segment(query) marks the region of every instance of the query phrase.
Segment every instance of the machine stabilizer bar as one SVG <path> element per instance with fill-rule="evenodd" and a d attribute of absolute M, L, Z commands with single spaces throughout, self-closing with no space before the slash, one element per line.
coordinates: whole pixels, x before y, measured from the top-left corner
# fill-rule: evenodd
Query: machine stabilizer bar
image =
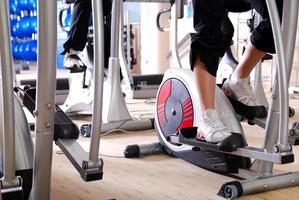
<path fill-rule="evenodd" d="M 164 149 L 162 145 L 158 142 L 156 143 L 141 145 L 131 145 L 127 146 L 125 150 L 124 151 L 124 156 L 127 158 L 137 158 L 143 156 L 149 155 L 156 154 L 164 152 Z"/>
<path fill-rule="evenodd" d="M 218 195 L 228 199 L 234 199 L 241 196 L 246 195 L 264 192 L 279 189 L 290 187 L 297 186 L 299 185 L 299 172 L 295 172 L 297 173 L 288 173 L 265 177 L 259 177 L 255 179 L 251 180 L 237 181 L 230 182 L 223 184 L 219 192 L 218 191 Z"/>

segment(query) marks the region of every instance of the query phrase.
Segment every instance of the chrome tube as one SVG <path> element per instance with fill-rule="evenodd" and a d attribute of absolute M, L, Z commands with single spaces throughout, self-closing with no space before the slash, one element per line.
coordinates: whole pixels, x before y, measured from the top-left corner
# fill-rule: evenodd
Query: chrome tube
<path fill-rule="evenodd" d="M 280 137 L 278 139 L 278 143 L 284 148 L 288 146 L 288 108 L 289 104 L 288 99 L 288 94 L 287 71 L 287 66 L 286 59 L 283 42 L 280 22 L 280 18 L 277 9 L 276 2 L 272 0 L 266 0 L 267 5 L 268 7 L 269 15 L 271 20 L 273 36 L 274 38 L 276 50 L 278 58 L 278 88 L 279 94 L 278 92 L 279 104 L 279 114 L 280 112 L 279 121 L 279 129 L 278 129 Z"/>
<path fill-rule="evenodd" d="M 36 118 L 36 132 L 33 167 L 33 184 L 31 196 L 33 200 L 50 200 L 51 174 L 52 157 L 53 147 L 54 125 L 55 92 L 56 88 L 56 62 L 57 40 L 57 1 L 49 1 L 39 0 L 37 9 L 38 11 L 38 58 L 37 63 L 38 67 L 37 72 L 37 83 L 36 106 L 35 114 Z"/>
<path fill-rule="evenodd" d="M 122 0 L 113 0 L 112 11 L 111 10 L 112 15 L 111 24 L 111 42 L 110 57 L 114 58 L 118 58 L 119 50 L 119 45 L 120 21 L 121 2 L 120 1 Z"/>
<path fill-rule="evenodd" d="M 16 179 L 15 174 L 15 113 L 14 104 L 13 81 L 13 64 L 11 52 L 11 45 L 10 43 L 11 39 L 10 35 L 9 16 L 9 0 L 1 0 L 0 3 L 0 51 L 2 74 L 3 96 L 3 119 L 6 119 L 2 122 L 3 124 L 3 141 L 3 157 L 4 161 L 3 166 L 3 174 L 5 182 L 12 182 Z"/>
<path fill-rule="evenodd" d="M 182 66 L 178 51 L 178 41 L 177 43 L 178 37 L 178 23 L 177 19 L 178 15 L 178 8 L 177 8 L 179 5 L 178 1 L 175 1 L 175 2 L 172 7 L 171 12 L 171 51 L 172 51 L 174 56 L 173 60 L 176 66 L 177 67 L 182 68 Z"/>
<path fill-rule="evenodd" d="M 286 60 L 288 68 L 288 79 L 287 79 L 289 82 L 291 73 L 294 55 L 294 53 L 296 42 L 295 44 L 296 39 L 297 31 L 295 27 L 297 27 L 298 19 L 298 12 L 299 2 L 296 0 L 283 0 L 286 2 L 290 2 L 284 4 L 283 13 L 283 18 L 282 29 L 283 33 L 284 46 L 286 53 Z"/>
<path fill-rule="evenodd" d="M 127 90 L 131 90 L 130 80 L 129 76 L 129 72 L 130 66 L 129 68 L 128 62 L 125 58 L 124 41 L 123 34 L 124 36 L 124 29 L 121 27 L 124 27 L 124 19 L 123 12 L 124 14 L 123 4 L 123 0 L 120 0 L 120 20 L 120 33 L 121 33 L 119 37 L 120 37 L 120 63 L 121 71 L 123 75 L 123 77 L 125 81 Z M 127 18 L 127 25 L 129 25 L 128 20 Z"/>
<path fill-rule="evenodd" d="M 92 125 L 90 145 L 89 158 L 92 163 L 98 163 L 99 161 L 98 157 L 99 151 L 100 136 L 102 123 L 102 109 L 103 95 L 104 63 L 104 35 L 103 8 L 102 1 L 92 0 L 93 15 L 94 37 L 94 95 L 93 106 Z"/>

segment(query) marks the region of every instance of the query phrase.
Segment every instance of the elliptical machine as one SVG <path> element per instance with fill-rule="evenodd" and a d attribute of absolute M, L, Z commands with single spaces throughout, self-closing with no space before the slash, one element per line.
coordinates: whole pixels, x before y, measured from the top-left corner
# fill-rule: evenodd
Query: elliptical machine
<path fill-rule="evenodd" d="M 10 42 L 8 5 L 8 0 L 4 0 L 0 2 L 0 50 L 2 73 L 3 92 L 0 88 L 1 99 L 3 97 L 0 108 L 1 114 L 1 133 L 0 138 L 1 142 L 0 147 L 1 162 L 0 199 L 9 200 L 21 200 L 29 198 L 33 200 L 50 200 L 51 172 L 54 130 L 57 115 L 55 107 L 56 63 L 57 40 L 56 27 L 57 29 L 56 19 L 57 2 L 38 0 L 38 79 L 37 77 L 36 103 L 31 103 L 33 110 L 31 110 L 36 119 L 34 136 L 35 138 L 34 149 L 32 139 L 24 112 L 17 98 L 13 92 L 13 83 L 12 62 Z M 74 139 L 64 138 L 57 138 L 56 143 L 68 157 L 79 172 L 85 181 L 89 181 L 102 179 L 103 171 L 103 161 L 98 157 L 101 127 L 103 86 L 103 61 L 104 56 L 101 51 L 97 51 L 103 47 L 103 22 L 102 1 L 92 0 L 94 11 L 93 16 L 95 23 L 95 49 L 96 54 L 95 63 L 95 87 L 94 94 L 93 121 L 90 150 L 88 154 Z M 65 133 L 62 129 L 62 135 Z M 59 108 L 58 115 L 61 110 Z M 72 129 L 71 132 L 76 130 Z"/>
<path fill-rule="evenodd" d="M 198 117 L 201 110 L 198 104 L 199 100 L 196 92 L 191 92 L 195 88 L 193 74 L 190 70 L 180 69 L 181 66 L 176 47 L 177 43 L 176 39 L 177 25 L 176 11 L 177 1 L 172 8 L 172 28 L 174 36 L 173 51 L 177 59 L 175 60 L 177 69 L 170 69 L 166 72 L 158 93 L 156 111 L 156 119 L 155 123 L 160 142 L 148 145 L 136 145 L 128 146 L 125 151 L 125 157 L 137 157 L 154 153 L 165 152 L 190 162 L 206 169 L 223 174 L 228 174 L 233 173 L 237 176 L 242 177 L 252 177 L 252 180 L 237 181 L 225 183 L 220 190 L 218 195 L 228 198 L 236 198 L 245 195 L 298 185 L 299 181 L 299 172 L 273 175 L 273 164 L 285 164 L 294 162 L 294 156 L 292 150 L 292 145 L 299 145 L 298 133 L 293 131 L 289 133 L 288 126 L 288 82 L 292 66 L 294 51 L 294 41 L 296 37 L 296 29 L 298 17 L 298 1 L 294 0 L 284 1 L 283 31 L 281 31 L 281 26 L 275 1 L 266 0 L 271 20 L 274 37 L 279 63 L 276 79 L 273 89 L 272 100 L 269 107 L 267 119 L 249 119 L 255 124 L 265 128 L 265 133 L 264 146 L 260 148 L 248 146 L 243 130 L 234 112 L 231 104 L 221 91 L 217 87 L 215 99 L 216 109 L 224 124 L 233 132 L 238 133 L 231 136 L 236 138 L 228 138 L 218 144 L 213 144 L 197 140 L 196 136 Z"/>
<path fill-rule="evenodd" d="M 153 119 L 146 119 L 134 120 L 130 114 L 123 95 L 120 84 L 120 70 L 122 72 L 124 79 L 128 79 L 128 74 L 127 69 L 120 68 L 119 49 L 120 40 L 119 33 L 120 33 L 121 15 L 123 7 L 123 1 L 112 1 L 111 18 L 111 30 L 106 26 L 110 25 L 110 20 L 107 19 L 104 29 L 107 36 L 111 33 L 111 37 L 106 38 L 110 43 L 110 48 L 103 48 L 98 51 L 105 51 L 105 61 L 107 56 L 110 59 L 107 61 L 108 69 L 107 75 L 104 85 L 103 108 L 103 116 L 102 133 L 117 129 L 121 129 L 129 131 L 133 131 L 153 129 L 154 127 Z M 89 72 L 96 58 L 90 55 L 93 53 L 89 50 L 94 44 L 84 49 L 86 60 L 83 61 L 87 65 L 87 69 L 83 73 L 83 78 L 81 73 L 72 74 L 70 92 L 66 101 L 62 108 L 67 114 L 85 113 L 89 113 L 94 103 L 92 90 L 93 91 L 95 86 L 92 80 L 95 79 L 95 74 Z M 83 136 L 90 136 L 91 124 L 82 125 L 81 132 Z M 109 45 L 107 41 L 104 41 L 106 46 Z M 82 82 L 77 80 L 83 80 Z"/>

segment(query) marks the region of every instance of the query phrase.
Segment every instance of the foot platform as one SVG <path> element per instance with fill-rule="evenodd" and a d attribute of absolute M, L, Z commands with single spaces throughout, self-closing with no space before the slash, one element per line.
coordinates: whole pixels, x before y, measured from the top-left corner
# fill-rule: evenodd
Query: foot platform
<path fill-rule="evenodd" d="M 246 143 L 242 135 L 240 134 L 234 133 L 233 134 L 222 141 L 218 143 L 209 143 L 203 140 L 202 141 L 197 139 L 196 140 L 197 131 L 197 127 L 193 127 L 189 128 L 181 129 L 178 134 L 179 138 L 179 143 L 190 145 L 199 148 L 211 150 L 218 151 L 232 152 L 237 150 L 237 148 L 245 147 Z"/>
<path fill-rule="evenodd" d="M 69 70 L 70 70 L 70 73 L 81 73 L 86 71 L 87 67 L 85 66 L 81 66 L 75 65 L 71 67 L 64 67 Z"/>
<path fill-rule="evenodd" d="M 58 105 L 55 105 L 55 109 L 54 128 L 54 140 L 56 141 L 58 138 L 63 139 L 78 139 L 79 135 L 79 130 L 77 126 L 61 109 Z M 30 88 L 25 91 L 23 98 L 23 105 L 34 115 L 35 106 L 36 88 Z"/>
<path fill-rule="evenodd" d="M 255 118 L 266 118 L 267 116 L 267 110 L 265 106 L 249 106 L 242 103 L 236 100 L 231 97 L 227 96 L 227 97 L 230 101 L 233 107 L 236 112 L 237 113 L 242 116 L 248 119 L 248 120 L 252 120 Z"/>

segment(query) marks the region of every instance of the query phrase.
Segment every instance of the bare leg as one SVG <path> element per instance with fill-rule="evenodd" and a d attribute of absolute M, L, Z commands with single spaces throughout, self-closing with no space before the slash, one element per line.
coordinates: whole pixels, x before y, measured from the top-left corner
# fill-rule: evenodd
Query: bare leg
<path fill-rule="evenodd" d="M 194 65 L 194 74 L 196 82 L 197 90 L 199 95 L 200 103 L 202 110 L 202 115 L 200 119 L 197 137 L 199 140 L 204 139 L 208 142 L 216 143 L 223 140 L 231 135 L 229 131 L 221 121 L 215 109 L 215 103 L 214 103 L 216 83 L 216 78 L 207 71 L 206 67 L 198 56 Z"/>
<path fill-rule="evenodd" d="M 243 113 L 244 109 L 235 110 L 240 114 L 248 118 L 259 117 L 257 118 L 262 118 L 267 116 L 267 111 L 264 106 L 259 104 L 256 100 L 256 96 L 253 91 L 249 83 L 250 83 L 249 77 L 250 73 L 259 61 L 264 57 L 266 53 L 257 49 L 251 42 L 249 42 L 239 64 L 236 69 L 231 78 L 227 80 L 224 84 L 222 88 L 225 94 L 247 106 L 253 106 L 252 109 L 248 109 L 245 114 Z"/>
<path fill-rule="evenodd" d="M 242 56 L 241 60 L 238 65 L 233 75 L 237 78 L 242 79 L 247 78 L 250 74 L 250 73 L 255 66 L 266 54 L 266 52 L 261 51 L 257 49 L 256 48 L 251 42 L 249 42 L 246 47 L 246 49 L 243 56 Z"/>
<path fill-rule="evenodd" d="M 216 78 L 210 74 L 209 73 L 206 69 L 205 65 L 201 61 L 199 57 L 198 56 L 194 65 L 194 70 L 197 88 L 199 96 L 202 109 L 204 111 L 208 109 L 215 109 L 214 99 L 215 97 L 215 92 Z"/>

